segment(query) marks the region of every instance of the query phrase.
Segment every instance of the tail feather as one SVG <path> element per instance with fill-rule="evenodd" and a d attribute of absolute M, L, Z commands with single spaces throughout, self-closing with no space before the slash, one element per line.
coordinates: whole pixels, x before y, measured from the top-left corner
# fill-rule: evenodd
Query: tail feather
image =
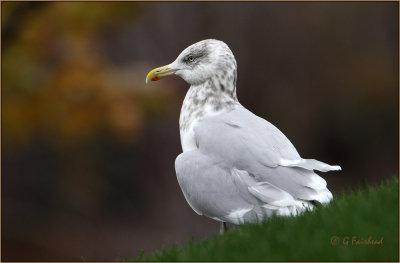
<path fill-rule="evenodd" d="M 295 160 L 281 159 L 279 164 L 282 166 L 291 167 L 298 167 L 303 168 L 309 170 L 315 170 L 323 172 L 332 171 L 337 171 L 341 170 L 341 167 L 337 165 L 330 165 L 320 161 L 313 159 L 299 159 Z"/>

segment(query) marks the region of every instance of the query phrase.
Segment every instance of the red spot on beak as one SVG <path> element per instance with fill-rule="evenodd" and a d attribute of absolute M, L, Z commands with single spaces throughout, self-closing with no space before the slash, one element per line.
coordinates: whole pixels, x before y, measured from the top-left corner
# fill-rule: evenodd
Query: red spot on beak
<path fill-rule="evenodd" d="M 154 81 L 158 81 L 160 79 L 157 77 L 158 76 L 154 77 L 150 80 Z"/>

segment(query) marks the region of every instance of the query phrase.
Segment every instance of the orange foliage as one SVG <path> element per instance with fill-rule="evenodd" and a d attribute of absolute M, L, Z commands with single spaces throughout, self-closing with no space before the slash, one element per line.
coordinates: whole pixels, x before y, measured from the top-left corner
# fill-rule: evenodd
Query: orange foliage
<path fill-rule="evenodd" d="M 103 4 L 86 2 L 77 3 L 65 2 L 46 3 L 40 9 L 36 9 L 26 15 L 25 22 L 15 36 L 3 50 L 2 74 L 3 78 L 3 129 L 5 142 L 14 143 L 28 142 L 34 135 L 39 135 L 57 144 L 79 143 L 88 140 L 100 133 L 113 135 L 116 139 L 132 142 L 154 110 L 164 111 L 169 101 L 174 98 L 173 90 L 164 89 L 153 89 L 149 91 L 144 88 L 144 77 L 150 67 L 134 64 L 123 68 L 110 65 L 99 44 L 98 36 L 104 28 L 117 27 L 126 21 L 134 19 L 140 10 L 140 3 L 128 3 L 124 5 Z M 20 2 L 3 6 L 11 13 Z M 2 24 L 7 25 L 7 14 Z M 154 103 L 160 104 L 155 108 Z"/>

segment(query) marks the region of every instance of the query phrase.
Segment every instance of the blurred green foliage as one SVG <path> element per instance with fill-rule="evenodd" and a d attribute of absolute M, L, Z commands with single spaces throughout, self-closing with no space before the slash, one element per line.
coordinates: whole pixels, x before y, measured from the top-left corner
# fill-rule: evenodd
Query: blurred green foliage
<path fill-rule="evenodd" d="M 260 225 L 245 225 L 227 232 L 224 236 L 215 235 L 207 240 L 197 241 L 193 240 L 181 246 L 175 246 L 161 250 L 149 255 L 143 253 L 133 261 L 226 261 L 399 261 L 399 233 L 398 178 L 384 182 L 376 187 L 370 186 L 366 189 L 343 194 L 326 207 L 320 207 L 314 211 L 309 211 L 297 217 L 292 218 L 276 217 L 267 220 Z M 382 244 L 377 245 L 353 243 L 353 237 L 359 241 L 366 241 L 370 237 L 374 240 L 383 240 Z"/>

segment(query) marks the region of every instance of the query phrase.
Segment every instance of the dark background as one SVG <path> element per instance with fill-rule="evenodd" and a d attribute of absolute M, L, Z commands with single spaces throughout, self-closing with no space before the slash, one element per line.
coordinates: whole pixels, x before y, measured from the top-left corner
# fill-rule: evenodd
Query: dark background
<path fill-rule="evenodd" d="M 145 85 L 146 74 L 153 68 L 172 62 L 186 46 L 206 38 L 214 38 L 225 41 L 235 54 L 238 65 L 238 98 L 245 107 L 274 124 L 286 134 L 304 158 L 314 158 L 328 163 L 341 165 L 344 171 L 322 174 L 334 195 L 346 190 L 377 183 L 398 173 L 398 2 L 328 3 L 309 2 L 283 3 L 237 3 L 53 2 L 2 2 L 2 201 L 2 261 L 36 261 L 111 260 L 137 256 L 142 249 L 150 253 L 166 244 L 181 243 L 193 237 L 207 237 L 218 230 L 218 223 L 194 213 L 186 202 L 177 183 L 173 162 L 181 150 L 178 126 L 180 107 L 188 87 L 182 79 L 172 78 Z"/>

